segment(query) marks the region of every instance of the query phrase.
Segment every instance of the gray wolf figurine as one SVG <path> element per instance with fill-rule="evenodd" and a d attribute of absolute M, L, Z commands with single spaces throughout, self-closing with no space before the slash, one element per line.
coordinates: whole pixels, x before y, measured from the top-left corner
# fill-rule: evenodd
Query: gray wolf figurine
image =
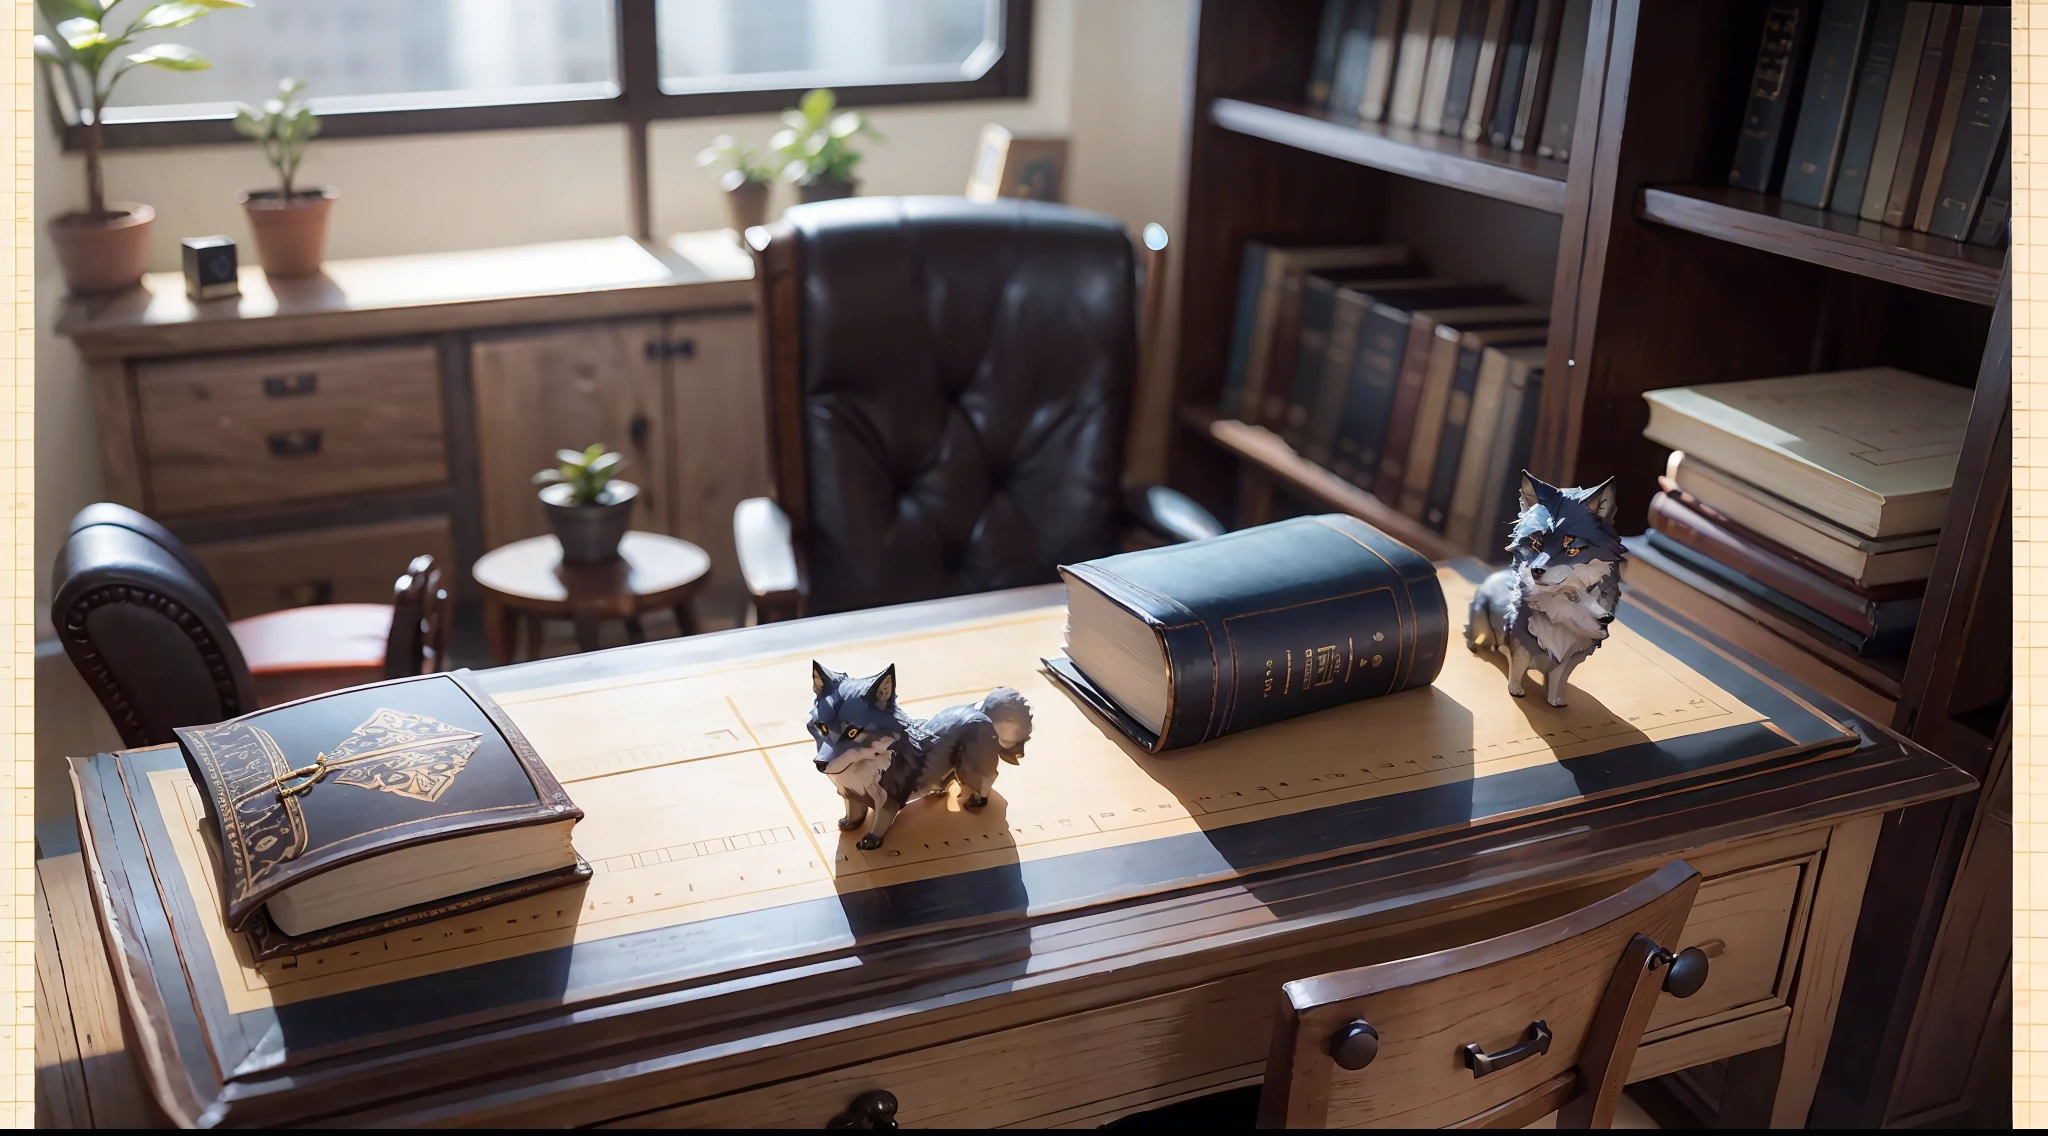
<path fill-rule="evenodd" d="M 813 662 L 814 705 L 807 729 L 817 743 L 815 766 L 834 782 L 847 806 L 839 829 L 852 832 L 872 813 L 872 824 L 856 845 L 863 850 L 879 848 L 902 807 L 920 796 L 945 793 L 951 781 L 961 783 L 967 808 L 984 807 L 1001 761 L 1018 764 L 1033 725 L 1027 700 L 1013 688 L 997 687 L 977 703 L 948 707 L 925 721 L 908 717 L 897 707 L 895 667 L 868 678 L 852 678 Z"/>
<path fill-rule="evenodd" d="M 1520 510 L 1507 547 L 1513 562 L 1485 579 L 1474 594 L 1465 631 L 1467 646 L 1474 651 L 1493 646 L 1509 658 L 1509 694 L 1524 697 L 1524 678 L 1531 668 L 1543 673 L 1548 705 L 1562 708 L 1570 673 L 1606 639 L 1620 596 L 1620 566 L 1625 553 L 1612 522 L 1616 507 L 1612 478 L 1592 488 L 1557 488 L 1522 472 Z"/>

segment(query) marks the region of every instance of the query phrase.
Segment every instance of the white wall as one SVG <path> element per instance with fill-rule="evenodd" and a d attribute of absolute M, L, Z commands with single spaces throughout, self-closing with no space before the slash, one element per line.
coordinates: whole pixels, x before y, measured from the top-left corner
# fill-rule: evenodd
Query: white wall
<path fill-rule="evenodd" d="M 870 116 L 888 143 L 869 145 L 861 169 L 862 193 L 960 193 L 982 124 L 994 120 L 1020 133 L 1070 137 L 1069 202 L 1115 214 L 1134 230 L 1154 219 L 1175 228 L 1181 204 L 1191 0 L 1037 0 L 1029 100 L 880 108 Z M 621 126 L 317 141 L 305 159 L 304 180 L 339 187 L 327 252 L 337 258 L 462 249 L 615 234 L 631 230 L 626 140 Z M 46 242 L 37 242 L 37 598 L 47 602 L 47 566 L 71 514 L 103 493 L 96 425 L 81 362 L 68 341 L 54 331 L 64 292 Z M 235 192 L 268 184 L 267 170 L 253 145 L 112 151 L 105 162 L 108 197 L 154 205 L 150 269 L 175 270 L 180 238 L 219 232 L 248 240 Z M 713 137 L 727 130 L 761 142 L 778 127 L 774 115 L 662 122 L 649 131 L 656 234 L 722 227 L 724 207 L 713 176 L 694 167 L 694 155 Z M 46 114 L 38 113 L 36 207 L 41 222 L 83 206 L 83 158 L 62 153 Z M 788 187 L 777 186 L 776 209 L 790 201 Z"/>

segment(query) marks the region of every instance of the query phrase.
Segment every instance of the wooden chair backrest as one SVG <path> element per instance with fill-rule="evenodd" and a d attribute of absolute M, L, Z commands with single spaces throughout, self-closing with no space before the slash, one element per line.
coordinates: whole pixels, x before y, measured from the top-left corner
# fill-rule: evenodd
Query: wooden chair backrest
<path fill-rule="evenodd" d="M 447 648 L 453 616 L 452 581 L 446 580 L 442 568 L 431 554 L 422 554 L 411 561 L 405 574 L 399 577 L 394 586 L 392 624 L 385 657 L 385 678 L 407 677 L 447 669 Z"/>
<path fill-rule="evenodd" d="M 1263 1127 L 1520 1127 L 1558 1110 L 1558 1127 L 1606 1127 L 1670 966 L 1701 878 L 1690 866 L 1679 860 L 1616 895 L 1535 927 L 1436 953 L 1286 983 L 1268 1060 L 1258 1123 Z M 1703 980 L 1705 956 L 1688 951 L 1688 978 Z M 1529 1055 L 1501 1066 L 1492 1060 L 1523 1045 Z M 1353 1068 L 1340 1067 L 1339 1052 Z"/>

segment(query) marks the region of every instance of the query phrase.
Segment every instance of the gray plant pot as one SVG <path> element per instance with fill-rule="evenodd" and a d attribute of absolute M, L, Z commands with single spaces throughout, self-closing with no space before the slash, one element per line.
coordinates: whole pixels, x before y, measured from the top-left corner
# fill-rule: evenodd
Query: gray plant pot
<path fill-rule="evenodd" d="M 858 178 L 844 181 L 818 181 L 797 186 L 799 203 L 810 203 L 820 201 L 840 199 L 855 196 L 859 185 Z"/>
<path fill-rule="evenodd" d="M 560 542 L 564 563 L 601 563 L 617 558 L 620 541 L 629 528 L 638 486 L 618 480 L 609 483 L 600 503 L 585 505 L 571 504 L 573 488 L 565 484 L 553 484 L 541 488 L 539 496 L 552 530 Z"/>

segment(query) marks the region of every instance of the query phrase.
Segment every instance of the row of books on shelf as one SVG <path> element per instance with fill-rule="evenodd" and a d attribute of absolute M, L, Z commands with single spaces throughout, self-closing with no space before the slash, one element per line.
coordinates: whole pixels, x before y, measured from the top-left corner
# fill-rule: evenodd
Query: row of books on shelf
<path fill-rule="evenodd" d="M 1524 303 L 1500 284 L 1436 277 L 1403 246 L 1292 246 L 1248 240 L 1244 254 L 1229 369 L 1220 401 L 1222 413 L 1271 429 L 1302 455 L 1407 514 L 1459 547 L 1496 559 L 1514 508 L 1519 472 L 1530 459 L 1543 373 L 1549 307 Z"/>
<path fill-rule="evenodd" d="M 2005 241 L 2012 197 L 2009 146 L 2011 8 L 2001 6 L 1893 0 L 1772 0 L 1728 182 L 1735 187 L 1773 194 L 1798 204 L 1955 240 L 1995 246 Z"/>
<path fill-rule="evenodd" d="M 1458 138 L 1563 161 L 1569 157 L 1593 0 L 1326 0 L 1307 97 L 1310 104 L 1338 116 Z"/>
<path fill-rule="evenodd" d="M 1673 563 L 1816 633 L 1813 637 L 1862 658 L 1902 657 L 1909 649 L 1940 534 L 1969 412 L 1970 390 L 1894 369 L 1882 367 L 1652 391 L 1647 438 L 1674 449 L 1636 552 L 1659 568 Z"/>

